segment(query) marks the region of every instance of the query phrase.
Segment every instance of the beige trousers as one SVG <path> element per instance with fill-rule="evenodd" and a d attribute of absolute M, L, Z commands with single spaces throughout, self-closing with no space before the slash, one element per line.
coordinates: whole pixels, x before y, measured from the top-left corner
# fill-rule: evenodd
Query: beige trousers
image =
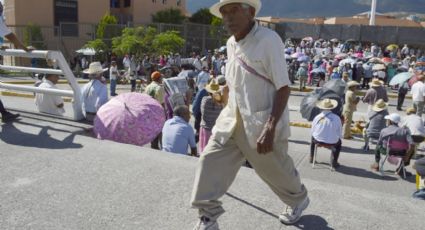
<path fill-rule="evenodd" d="M 265 155 L 258 154 L 256 150 L 251 148 L 246 137 L 240 116 L 239 115 L 236 128 L 232 136 L 226 144 L 222 145 L 212 136 L 199 160 L 199 166 L 195 178 L 191 201 L 192 207 L 199 209 L 199 216 L 205 216 L 215 221 L 224 211 L 222 204 L 218 199 L 224 195 L 234 180 L 238 171 L 246 159 L 248 160 L 260 177 L 284 203 L 292 207 L 297 205 L 304 200 L 307 195 L 307 191 L 301 181 L 292 159 L 287 153 L 288 147 L 288 140 L 274 145 L 274 151 Z"/>
<path fill-rule="evenodd" d="M 351 126 L 353 118 L 353 112 L 351 111 L 344 111 L 343 114 L 345 121 L 343 127 L 343 138 L 348 138 L 352 136 L 351 131 Z"/>

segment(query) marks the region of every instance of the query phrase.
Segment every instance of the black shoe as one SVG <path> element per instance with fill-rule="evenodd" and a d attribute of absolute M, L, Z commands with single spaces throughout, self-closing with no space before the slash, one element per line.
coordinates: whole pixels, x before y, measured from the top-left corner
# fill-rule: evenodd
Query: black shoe
<path fill-rule="evenodd" d="M 13 114 L 8 112 L 8 114 L 7 112 L 4 116 L 3 114 L 1 121 L 2 119 L 2 122 L 9 122 L 14 120 L 20 116 L 20 114 Z"/>
<path fill-rule="evenodd" d="M 332 161 L 332 167 L 335 169 L 340 167 L 340 164 L 339 163 L 334 161 L 333 163 Z"/>
<path fill-rule="evenodd" d="M 400 108 L 397 108 L 398 111 L 404 111 Z"/>

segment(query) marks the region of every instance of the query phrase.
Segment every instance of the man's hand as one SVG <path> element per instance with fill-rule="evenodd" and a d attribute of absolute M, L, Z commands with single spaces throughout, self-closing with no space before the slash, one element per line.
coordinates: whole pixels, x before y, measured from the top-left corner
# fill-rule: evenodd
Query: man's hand
<path fill-rule="evenodd" d="M 269 153 L 273 151 L 273 145 L 275 133 L 275 128 L 269 120 L 265 125 L 262 132 L 260 136 L 257 140 L 257 152 L 260 154 L 265 154 Z"/>

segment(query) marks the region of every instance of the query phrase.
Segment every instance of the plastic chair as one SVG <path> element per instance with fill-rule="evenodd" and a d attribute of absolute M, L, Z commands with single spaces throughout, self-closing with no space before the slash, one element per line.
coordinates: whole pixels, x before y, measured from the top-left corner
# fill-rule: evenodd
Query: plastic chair
<path fill-rule="evenodd" d="M 381 175 L 384 175 L 384 165 L 387 160 L 389 156 L 394 156 L 400 158 L 400 164 L 398 168 L 403 171 L 403 178 L 406 178 L 406 170 L 404 165 L 404 161 L 403 159 L 405 155 L 406 155 L 409 148 L 409 144 L 406 139 L 404 140 L 399 140 L 393 139 L 390 137 L 387 142 L 386 153 L 385 158 L 380 163 L 380 167 L 379 167 Z"/>
<path fill-rule="evenodd" d="M 312 167 L 314 169 L 316 161 L 318 150 L 318 148 L 323 147 L 321 148 L 325 148 L 331 150 L 331 148 L 335 146 L 335 144 L 332 144 L 316 143 L 314 151 Z M 330 162 L 330 170 L 333 171 L 334 171 L 334 169 L 332 165 L 332 162 Z"/>

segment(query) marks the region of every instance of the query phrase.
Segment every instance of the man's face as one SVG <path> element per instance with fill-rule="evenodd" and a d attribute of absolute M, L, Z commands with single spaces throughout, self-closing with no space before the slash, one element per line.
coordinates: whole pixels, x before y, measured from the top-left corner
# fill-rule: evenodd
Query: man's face
<path fill-rule="evenodd" d="M 238 34 L 244 31 L 248 28 L 249 28 L 251 22 L 252 22 L 255 12 L 253 14 L 252 10 L 248 9 L 242 7 L 242 4 L 238 3 L 232 3 L 234 4 L 229 4 L 224 6 L 220 8 L 220 12 L 222 15 L 224 25 L 226 29 L 230 33 L 234 35 L 234 34 Z"/>
<path fill-rule="evenodd" d="M 59 77 L 58 75 L 52 75 L 48 77 L 48 81 L 49 80 L 54 84 L 56 85 L 58 83 Z"/>

